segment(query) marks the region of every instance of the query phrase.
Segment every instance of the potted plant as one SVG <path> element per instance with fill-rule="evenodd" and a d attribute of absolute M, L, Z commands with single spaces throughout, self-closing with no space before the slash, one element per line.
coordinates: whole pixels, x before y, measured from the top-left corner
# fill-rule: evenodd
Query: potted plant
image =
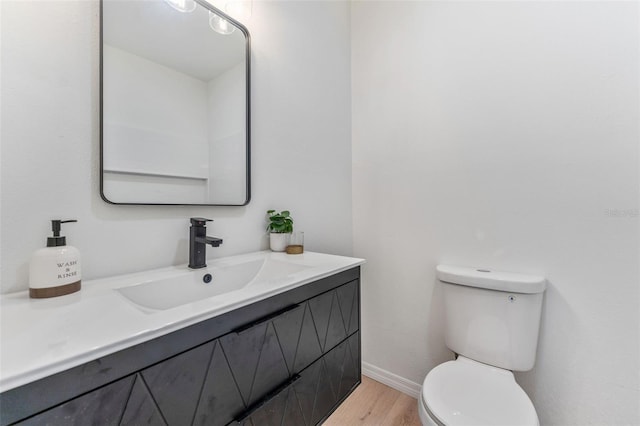
<path fill-rule="evenodd" d="M 268 218 L 268 222 L 267 229 L 270 233 L 270 247 L 272 251 L 280 252 L 285 251 L 286 247 L 288 246 L 290 237 L 293 230 L 293 220 L 289 213 L 291 212 L 285 210 L 279 213 L 274 210 L 267 210 Z"/>

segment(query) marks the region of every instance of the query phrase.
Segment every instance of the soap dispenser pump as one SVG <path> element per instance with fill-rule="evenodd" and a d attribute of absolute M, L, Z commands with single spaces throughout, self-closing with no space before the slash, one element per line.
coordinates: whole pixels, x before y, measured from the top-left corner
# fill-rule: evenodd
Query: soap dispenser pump
<path fill-rule="evenodd" d="M 80 252 L 74 247 L 66 245 L 66 237 L 60 235 L 61 227 L 63 223 L 77 222 L 77 220 L 52 220 L 52 226 L 53 236 L 47 238 L 47 247 L 36 251 L 31 260 L 29 270 L 29 294 L 31 298 L 45 298 L 61 296 L 79 291 L 81 286 Z"/>

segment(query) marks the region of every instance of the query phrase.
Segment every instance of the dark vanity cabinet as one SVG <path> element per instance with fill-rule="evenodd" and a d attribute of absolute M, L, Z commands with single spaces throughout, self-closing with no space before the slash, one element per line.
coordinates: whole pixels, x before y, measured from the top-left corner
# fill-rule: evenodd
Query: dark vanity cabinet
<path fill-rule="evenodd" d="M 169 334 L 89 363 L 1 394 L 2 424 L 43 425 L 247 425 L 253 426 L 284 425 L 300 426 L 320 424 L 360 382 L 360 291 L 359 268 L 353 268 Z"/>

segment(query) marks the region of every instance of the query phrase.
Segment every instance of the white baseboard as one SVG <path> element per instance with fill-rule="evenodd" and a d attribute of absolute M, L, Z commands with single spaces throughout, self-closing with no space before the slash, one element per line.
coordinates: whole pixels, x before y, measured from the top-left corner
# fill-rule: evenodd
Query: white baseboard
<path fill-rule="evenodd" d="M 395 374 L 373 365 L 362 361 L 362 374 L 372 379 L 382 383 L 412 397 L 417 399 L 419 397 L 421 389 L 421 384 L 416 383 Z"/>

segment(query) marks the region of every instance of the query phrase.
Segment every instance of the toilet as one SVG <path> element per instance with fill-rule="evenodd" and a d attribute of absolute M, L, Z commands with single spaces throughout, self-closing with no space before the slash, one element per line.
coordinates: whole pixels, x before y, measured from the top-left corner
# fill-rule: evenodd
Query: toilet
<path fill-rule="evenodd" d="M 418 402 L 419 415 L 423 426 L 539 426 L 538 417 L 531 400 L 515 380 L 513 371 L 528 371 L 534 367 L 543 296 L 547 280 L 542 277 L 472 268 L 443 265 L 437 265 L 437 276 L 443 285 L 445 320 L 445 345 L 456 354 L 456 359 L 439 365 L 432 369 L 425 378 Z"/>

